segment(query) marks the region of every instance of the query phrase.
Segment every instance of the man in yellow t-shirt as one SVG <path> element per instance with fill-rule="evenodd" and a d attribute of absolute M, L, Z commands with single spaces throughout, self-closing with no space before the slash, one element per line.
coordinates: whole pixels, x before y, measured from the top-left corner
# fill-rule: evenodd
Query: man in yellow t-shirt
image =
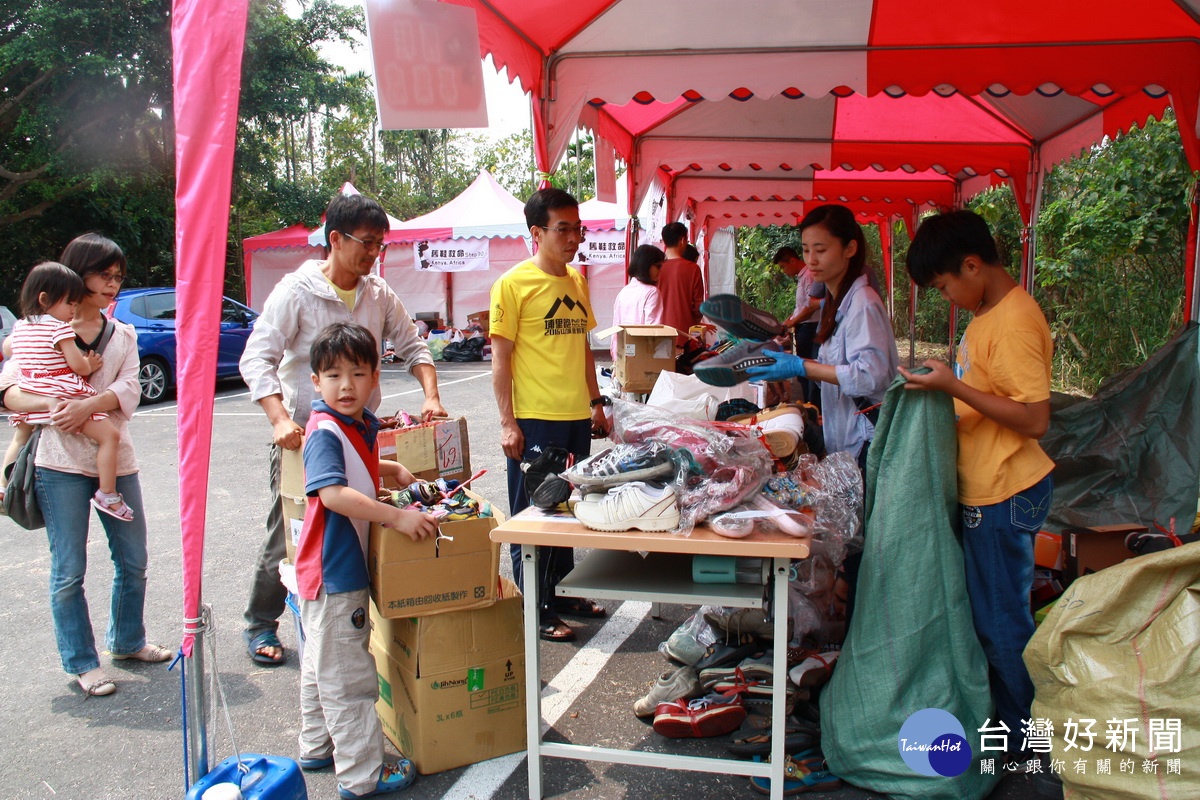
<path fill-rule="evenodd" d="M 608 427 L 587 334 L 595 325 L 586 278 L 569 265 L 586 234 L 580 223 L 577 200 L 558 188 L 536 191 L 525 205 L 526 219 L 537 254 L 507 271 L 492 287 L 489 324 L 492 341 L 493 388 L 500 414 L 502 447 L 507 458 L 510 513 L 516 514 L 530 504 L 521 462 L 535 459 L 547 446 L 561 447 L 581 460 L 589 455 L 591 436 L 606 436 Z M 605 609 L 584 598 L 555 598 L 554 586 L 574 567 L 572 548 L 539 548 L 540 637 L 552 641 L 574 640 L 575 632 L 560 619 L 560 614 L 594 617 L 604 616 Z M 515 579 L 523 587 L 520 548 L 510 547 Z"/>
<path fill-rule="evenodd" d="M 964 332 L 954 372 L 941 361 L 925 361 L 932 372 L 918 375 L 901 369 L 909 388 L 942 390 L 953 397 L 958 420 L 958 472 L 966 577 L 976 631 L 991 668 L 991 686 L 999 723 L 1007 727 L 1010 756 L 1023 760 L 1023 720 L 1030 720 L 1033 687 L 1021 655 L 1034 630 L 1029 601 L 1034 565 L 1034 540 L 1050 509 L 1053 463 L 1037 443 L 1048 429 L 1052 345 L 1047 321 L 1035 301 L 1003 268 L 991 233 L 981 217 L 968 210 L 926 218 L 914 237 L 906 260 L 910 276 L 917 285 L 935 287 L 951 303 L 973 311 L 975 316 Z"/>

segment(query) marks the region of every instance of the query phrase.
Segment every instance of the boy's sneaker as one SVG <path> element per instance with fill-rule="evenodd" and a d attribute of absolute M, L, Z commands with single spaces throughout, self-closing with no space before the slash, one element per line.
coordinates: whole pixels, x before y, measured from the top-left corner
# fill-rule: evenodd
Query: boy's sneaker
<path fill-rule="evenodd" d="M 655 715 L 658 706 L 666 702 L 689 699 L 701 693 L 695 670 L 687 665 L 671 672 L 664 673 L 654 684 L 648 694 L 635 702 L 633 708 L 635 715 L 639 717 L 646 717 Z"/>
<path fill-rule="evenodd" d="M 680 518 L 674 490 L 670 487 L 653 488 L 642 482 L 637 481 L 612 488 L 599 502 L 581 501 L 575 505 L 574 516 L 587 527 L 594 530 L 614 532 L 626 531 L 636 528 L 643 531 L 669 531 L 678 526 Z"/>
<path fill-rule="evenodd" d="M 590 490 L 614 486 L 635 481 L 644 481 L 656 478 L 666 479 L 674 470 L 668 451 L 660 448 L 648 449 L 642 446 L 631 447 L 626 445 L 614 447 L 589 457 L 562 472 L 565 479 L 578 486 L 586 486 Z"/>
<path fill-rule="evenodd" d="M 775 363 L 773 359 L 763 355 L 764 350 L 781 351 L 781 346 L 773 342 L 751 341 L 745 340 L 716 356 L 695 365 L 692 373 L 703 382 L 709 385 L 721 387 L 730 387 L 748 381 L 747 370 L 757 366 L 769 366 Z"/>
<path fill-rule="evenodd" d="M 324 757 L 312 757 L 310 758 L 302 757 L 298 759 L 298 764 L 302 770 L 309 771 L 317 771 L 326 769 L 334 764 L 333 756 L 328 756 Z"/>
<path fill-rule="evenodd" d="M 711 296 L 700 305 L 700 312 L 720 327 L 738 338 L 763 341 L 782 335 L 782 327 L 778 319 L 770 313 L 745 303 L 735 295 L 724 294 Z"/>
<path fill-rule="evenodd" d="M 338 785 L 338 791 L 339 797 L 349 800 L 378 796 L 403 790 L 411 786 L 417 777 L 414 765 L 407 759 L 402 759 L 395 763 L 384 762 L 375 788 L 363 794 L 356 794 Z"/>
<path fill-rule="evenodd" d="M 690 701 L 679 700 L 660 704 L 656 709 L 653 727 L 658 734 L 671 738 L 701 738 L 723 735 L 735 731 L 746 718 L 746 711 L 740 695 L 726 696 L 712 694 Z"/>

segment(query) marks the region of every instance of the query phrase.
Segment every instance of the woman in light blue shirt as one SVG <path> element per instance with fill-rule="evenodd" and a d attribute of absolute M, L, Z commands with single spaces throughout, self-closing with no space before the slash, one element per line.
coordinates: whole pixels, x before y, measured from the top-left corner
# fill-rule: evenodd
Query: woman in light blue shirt
<path fill-rule="evenodd" d="M 890 320 L 878 293 L 869 284 L 864 233 L 849 209 L 839 205 L 824 205 L 808 213 L 801 222 L 802 255 L 815 281 L 823 282 L 827 289 L 815 340 L 820 345 L 818 359 L 807 359 L 784 353 L 763 351 L 777 363 L 747 371 L 752 380 L 778 380 L 801 376 L 820 382 L 824 436 L 827 452 L 847 452 L 855 456 L 861 466 L 865 464 L 866 451 L 874 433 L 875 410 L 898 370 L 899 360 Z"/>

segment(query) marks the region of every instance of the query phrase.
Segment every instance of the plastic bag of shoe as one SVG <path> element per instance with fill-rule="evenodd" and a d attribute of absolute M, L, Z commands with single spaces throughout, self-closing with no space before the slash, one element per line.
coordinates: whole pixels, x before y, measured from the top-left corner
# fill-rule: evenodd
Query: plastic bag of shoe
<path fill-rule="evenodd" d="M 534 460 L 522 462 L 521 469 L 525 476 L 525 487 L 528 495 L 531 497 L 548 475 L 562 473 L 567 467 L 570 454 L 563 448 L 555 446 L 547 446 Z"/>
<path fill-rule="evenodd" d="M 669 659 L 693 667 L 704 655 L 708 647 L 716 643 L 719 634 L 706 619 L 707 614 L 722 611 L 719 606 L 702 606 L 673 632 L 667 640 L 659 645 L 659 651 Z"/>
<path fill-rule="evenodd" d="M 625 443 L 658 442 L 672 449 L 678 464 L 675 487 L 679 500 L 681 519 L 678 532 L 688 535 L 694 526 L 714 514 L 734 507 L 756 494 L 767 476 L 771 474 L 772 457 L 760 440 L 744 426 L 693 420 L 681 420 L 660 409 L 635 403 L 614 401 L 614 438 Z"/>

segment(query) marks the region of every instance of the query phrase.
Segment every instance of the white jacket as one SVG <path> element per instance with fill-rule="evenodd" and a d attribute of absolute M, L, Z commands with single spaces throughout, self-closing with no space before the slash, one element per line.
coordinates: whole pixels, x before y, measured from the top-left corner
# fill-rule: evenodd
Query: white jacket
<path fill-rule="evenodd" d="M 301 426 L 307 423 L 314 394 L 311 378 L 310 349 L 319 332 L 334 322 L 351 321 L 365 326 L 382 346 L 383 339 L 391 340 L 398 361 L 410 368 L 418 364 L 434 364 L 429 350 L 400 299 L 382 278 L 371 274 L 360 278 L 354 310 L 350 312 L 319 269 L 323 261 L 309 260 L 279 282 L 271 292 L 248 340 L 238 367 L 255 402 L 274 394 L 280 394 L 288 414 Z M 374 412 L 382 401 L 378 387 L 366 405 Z"/>

